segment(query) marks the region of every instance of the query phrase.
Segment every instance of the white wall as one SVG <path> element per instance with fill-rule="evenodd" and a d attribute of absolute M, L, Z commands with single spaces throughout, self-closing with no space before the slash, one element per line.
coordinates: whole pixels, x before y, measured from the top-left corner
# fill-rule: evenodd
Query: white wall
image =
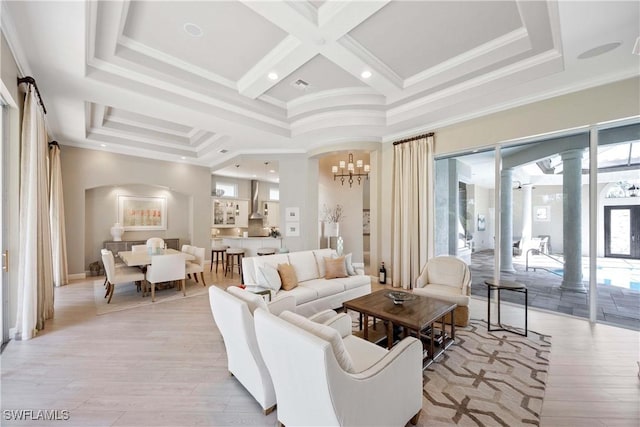
<path fill-rule="evenodd" d="M 322 220 L 320 215 L 324 205 L 332 209 L 338 204 L 342 205 L 345 217 L 340 223 L 340 234 L 344 241 L 344 253 L 353 253 L 353 262 L 363 262 L 363 236 L 362 232 L 363 192 L 364 186 L 355 181 L 351 188 L 346 180 L 343 186 L 338 178 L 335 182 L 330 168 L 341 160 L 346 160 L 348 153 L 344 152 L 323 157 L 319 161 L 318 202 L 319 209 L 318 214 L 318 220 Z M 354 159 L 362 159 L 365 164 L 369 164 L 369 155 L 366 153 L 354 152 Z M 326 241 L 325 236 L 321 239 Z"/>
<path fill-rule="evenodd" d="M 61 157 L 66 223 L 66 232 L 69 268 L 69 274 L 81 274 L 85 272 L 85 266 L 92 260 L 85 260 L 86 232 L 86 207 L 85 198 L 87 190 L 102 187 L 115 186 L 142 185 L 165 188 L 174 193 L 180 193 L 188 197 L 189 225 L 188 237 L 193 245 L 208 248 L 210 244 L 211 210 L 211 178 L 209 169 L 184 163 L 160 161 L 68 146 L 62 146 Z M 112 223 L 115 205 L 105 214 Z M 103 235 L 104 231 L 94 230 L 95 236 Z"/>
<path fill-rule="evenodd" d="M 88 269 L 89 263 L 100 259 L 100 250 L 104 247 L 103 242 L 113 240 L 109 230 L 117 219 L 117 211 L 118 195 L 164 197 L 167 201 L 167 229 L 152 231 L 127 231 L 122 235 L 122 240 L 145 240 L 151 237 L 172 238 L 180 238 L 180 244 L 190 244 L 190 197 L 186 195 L 155 186 L 143 185 L 125 185 L 121 186 L 113 186 L 101 187 L 85 190 L 85 269 Z M 205 248 L 209 248 L 208 244 Z"/>

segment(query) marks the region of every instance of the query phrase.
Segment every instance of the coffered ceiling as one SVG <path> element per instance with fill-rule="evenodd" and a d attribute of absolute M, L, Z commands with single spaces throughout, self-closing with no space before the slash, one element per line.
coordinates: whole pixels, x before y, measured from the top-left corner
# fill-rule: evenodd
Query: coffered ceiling
<path fill-rule="evenodd" d="M 36 78 L 48 110 L 47 119 L 51 134 L 62 144 L 203 165 L 215 169 L 245 154 L 299 153 L 358 142 L 386 142 L 509 107 L 638 75 L 640 62 L 630 51 L 640 33 L 639 2 L 584 1 L 300 1 L 69 1 L 3 1 L 2 29 L 24 73 Z M 621 46 L 601 55 L 581 60 L 577 56 L 591 48 L 616 41 Z"/>

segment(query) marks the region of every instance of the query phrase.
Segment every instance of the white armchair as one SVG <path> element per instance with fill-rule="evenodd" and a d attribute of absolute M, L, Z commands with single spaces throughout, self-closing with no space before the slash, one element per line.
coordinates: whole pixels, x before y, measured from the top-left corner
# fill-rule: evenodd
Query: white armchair
<path fill-rule="evenodd" d="M 186 297 L 185 282 L 185 261 L 182 254 L 172 254 L 170 255 L 155 255 L 151 257 L 151 265 L 147 267 L 146 276 L 146 280 L 151 286 L 151 292 L 152 302 L 155 302 L 155 285 L 161 282 L 180 281 L 183 293 Z"/>
<path fill-rule="evenodd" d="M 107 290 L 105 297 L 109 296 L 107 303 L 110 303 L 114 292 L 114 288 L 116 284 L 137 282 L 138 281 L 143 281 L 145 277 L 141 270 L 135 267 L 122 267 L 116 268 L 113 253 L 109 250 L 102 250 L 102 259 L 107 280 Z"/>
<path fill-rule="evenodd" d="M 414 338 L 408 336 L 390 350 L 351 335 L 351 318 L 343 313 L 334 318 L 331 326 L 311 323 L 303 317 L 287 311 L 278 317 L 259 308 L 254 313 L 257 342 L 273 382 L 278 406 L 278 422 L 288 426 L 300 425 L 337 426 L 404 426 L 408 421 L 416 425 L 422 406 L 422 343 Z"/>
<path fill-rule="evenodd" d="M 267 304 L 261 296 L 232 285 L 225 291 L 214 285 L 209 287 L 209 296 L 212 314 L 223 338 L 227 353 L 228 369 L 249 392 L 262 407 L 265 415 L 270 413 L 276 406 L 276 398 L 271 378 L 260 353 L 256 339 L 253 316 L 253 312 L 258 308 L 278 314 L 285 310 L 295 310 L 295 298 L 290 295 Z M 326 310 L 312 317 L 318 322 L 336 316 L 335 310 Z"/>
<path fill-rule="evenodd" d="M 467 264 L 462 260 L 454 256 L 439 256 L 429 260 L 417 280 L 412 293 L 457 304 L 457 308 L 454 311 L 454 320 L 456 325 L 463 327 L 468 325 L 470 320 L 469 307 L 471 291 L 471 275 Z"/>

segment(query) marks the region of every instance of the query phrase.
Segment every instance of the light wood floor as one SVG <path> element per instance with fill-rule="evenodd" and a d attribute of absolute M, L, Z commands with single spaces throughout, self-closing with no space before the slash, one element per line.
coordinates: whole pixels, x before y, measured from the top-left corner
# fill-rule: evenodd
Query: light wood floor
<path fill-rule="evenodd" d="M 92 281 L 87 279 L 56 290 L 56 316 L 38 338 L 23 342 L 10 342 L 1 356 L 1 409 L 54 409 L 70 411 L 70 421 L 18 423 L 6 420 L 4 411 L 0 425 L 113 426 L 185 426 L 218 425 L 273 426 L 277 421 L 275 412 L 265 417 L 251 397 L 227 371 L 224 345 L 212 319 L 207 296 L 199 296 L 96 316 Z M 640 357 L 640 333 L 602 325 L 591 325 L 583 320 L 529 310 L 530 329 L 553 336 L 550 369 L 542 416 L 543 426 L 640 426 L 640 384 L 637 361 Z M 522 323 L 522 308 L 503 306 L 504 323 Z M 486 318 L 486 301 L 474 299 L 471 308 L 473 318 Z M 206 276 L 207 282 L 225 286 L 236 282 L 213 276 Z"/>

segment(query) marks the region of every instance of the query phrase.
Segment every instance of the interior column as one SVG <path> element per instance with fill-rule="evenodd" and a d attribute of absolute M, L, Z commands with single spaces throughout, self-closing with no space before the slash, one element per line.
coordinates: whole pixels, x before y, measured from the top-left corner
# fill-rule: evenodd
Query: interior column
<path fill-rule="evenodd" d="M 509 168 L 501 170 L 501 194 L 500 207 L 501 211 L 500 228 L 500 270 L 503 272 L 514 272 L 512 250 L 513 252 L 513 223 L 512 200 L 512 179 L 513 169 Z"/>
<path fill-rule="evenodd" d="M 522 238 L 522 245 L 523 255 L 527 256 L 525 251 L 529 249 L 532 236 L 532 184 L 522 184 L 521 188 L 522 194 L 522 230 L 521 234 Z"/>
<path fill-rule="evenodd" d="M 563 164 L 563 233 L 564 268 L 563 279 L 560 288 L 562 290 L 587 292 L 582 280 L 582 273 L 581 258 L 582 254 L 581 235 L 582 228 L 581 219 L 581 190 L 582 162 L 583 150 L 575 149 L 561 153 Z"/>

